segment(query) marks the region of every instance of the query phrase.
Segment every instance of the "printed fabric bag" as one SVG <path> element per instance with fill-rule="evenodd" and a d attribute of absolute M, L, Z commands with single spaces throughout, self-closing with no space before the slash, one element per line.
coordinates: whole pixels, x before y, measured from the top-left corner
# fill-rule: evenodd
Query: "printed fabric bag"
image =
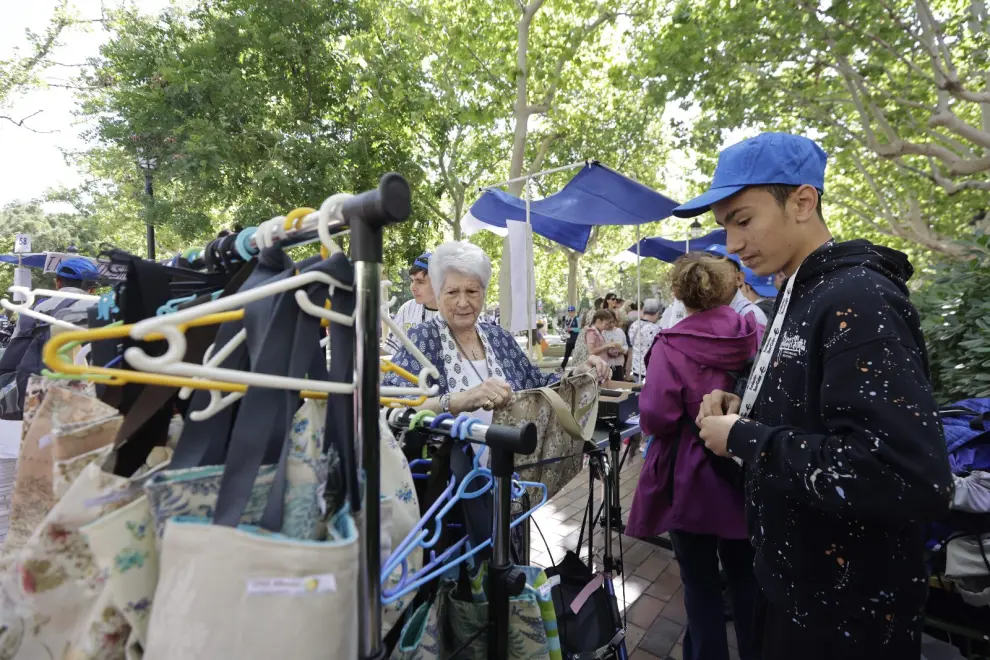
<path fill-rule="evenodd" d="M 496 631 L 508 636 L 509 660 L 562 660 L 555 611 L 551 594 L 552 585 L 543 570 L 537 567 L 519 566 L 528 579 L 522 593 L 509 599 L 509 623 L 507 631 Z M 488 600 L 485 588 L 488 574 L 488 566 L 486 562 L 470 580 L 471 600 L 466 600 L 461 596 L 462 588 L 459 584 L 450 584 L 446 590 L 445 614 L 449 622 L 450 639 L 444 643 L 446 648 L 462 649 L 456 656 L 461 660 L 486 660 L 488 656 L 488 632 L 482 632 L 488 625 Z"/>
<path fill-rule="evenodd" d="M 451 583 L 443 580 L 436 588 L 433 597 L 419 605 L 411 614 L 402 629 L 395 647 L 389 657 L 393 660 L 445 660 L 452 649 L 444 649 L 444 628 L 446 620 L 446 605 Z"/>
<path fill-rule="evenodd" d="M 105 574 L 99 567 L 81 530 L 86 525 L 128 504 L 128 497 L 136 496 L 128 479 L 106 473 L 95 463 L 90 463 L 82 471 L 25 545 L 20 549 L 3 578 L 0 596 L 0 658 L 63 658 L 69 660 L 111 660 L 123 657 L 131 630 L 127 621 L 113 604 L 113 596 Z"/>
<path fill-rule="evenodd" d="M 598 401 L 598 384 L 594 374 L 586 374 L 566 377 L 554 386 L 520 391 L 514 394 L 513 402 L 506 408 L 494 412 L 493 423 L 515 427 L 530 421 L 536 423 L 538 434 L 537 449 L 533 454 L 517 459 L 519 465 L 537 464 L 518 470 L 522 480 L 544 483 L 548 489 L 548 497 L 552 497 L 582 470 L 583 454 L 591 440 L 597 419 Z M 560 457 L 568 457 L 556 461 Z"/>
<path fill-rule="evenodd" d="M 24 406 L 25 410 L 15 483 L 11 501 L 10 526 L 4 543 L 3 554 L 6 562 L 28 540 L 56 504 L 53 479 L 54 462 L 51 435 L 53 428 L 91 421 L 105 419 L 110 412 L 118 412 L 95 398 L 95 388 L 92 383 L 76 383 L 46 379 L 40 376 L 34 376 L 29 379 Z"/>
<path fill-rule="evenodd" d="M 321 456 L 322 429 L 323 402 L 308 400 L 295 412 L 289 441 L 291 445 L 287 468 L 287 484 L 285 489 L 282 534 L 293 538 L 316 539 L 320 536 L 319 521 L 321 516 L 319 490 L 327 479 L 327 459 Z M 162 471 L 152 476 L 145 485 L 156 534 L 161 539 L 166 523 L 170 517 L 188 516 L 212 518 L 223 477 L 223 466 L 205 466 Z M 240 522 L 249 525 L 259 524 L 275 478 L 276 465 L 264 465 L 259 471 Z M 315 426 L 318 419 L 321 423 L 320 429 Z"/>
<path fill-rule="evenodd" d="M 291 658 L 297 660 L 356 657 L 358 653 L 358 592 L 359 544 L 353 518 L 342 512 L 332 520 L 327 541 L 298 540 L 250 526 L 230 527 L 210 524 L 203 518 L 177 518 L 167 521 L 159 562 L 160 573 L 149 622 L 144 660 L 174 660 L 178 658 L 208 658 L 212 660 L 240 660 L 244 658 Z"/>
<path fill-rule="evenodd" d="M 131 627 L 134 640 L 145 646 L 147 639 L 147 627 L 153 598 L 157 584 L 159 568 L 153 521 L 146 496 L 142 496 L 134 501 L 84 526 L 80 530 L 85 538 L 96 563 L 107 577 L 113 605 Z"/>

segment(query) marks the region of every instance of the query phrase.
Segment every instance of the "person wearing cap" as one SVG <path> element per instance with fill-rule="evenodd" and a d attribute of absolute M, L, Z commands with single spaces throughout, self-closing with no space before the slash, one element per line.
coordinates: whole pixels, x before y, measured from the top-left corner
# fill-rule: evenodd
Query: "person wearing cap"
<path fill-rule="evenodd" d="M 435 318 L 438 314 L 437 301 L 430 279 L 428 270 L 431 253 L 427 252 L 417 257 L 409 268 L 410 284 L 413 299 L 407 301 L 401 305 L 393 317 L 393 321 L 405 332 L 415 326 Z M 389 332 L 384 339 L 384 349 L 390 354 L 395 354 L 401 347 L 400 341 L 393 333 Z"/>
<path fill-rule="evenodd" d="M 565 345 L 565 352 L 561 367 L 565 369 L 576 344 L 577 339 L 580 333 L 580 321 L 575 306 L 568 306 L 567 310 L 566 319 L 563 325 L 563 330 L 567 332 L 567 337 Z"/>
<path fill-rule="evenodd" d="M 644 359 L 651 347 L 656 336 L 661 331 L 658 321 L 661 311 L 661 304 L 659 300 L 651 298 L 645 300 L 638 319 L 632 322 L 629 328 L 629 342 L 632 348 L 629 355 L 629 372 L 635 382 L 640 383 L 645 378 L 646 370 Z"/>
<path fill-rule="evenodd" d="M 757 275 L 767 277 L 782 271 L 787 279 L 743 397 L 718 389 L 705 396 L 696 419 L 704 443 L 714 454 L 738 458 L 746 467 L 746 505 L 749 534 L 755 550 L 755 572 L 764 597 L 763 658 L 919 660 L 927 587 L 924 526 L 947 513 L 952 491 L 945 441 L 929 378 L 928 358 L 917 311 L 910 302 L 906 282 L 914 270 L 903 253 L 859 239 L 841 243 L 833 240 L 822 215 L 826 153 L 810 139 L 781 133 L 765 133 L 721 151 L 710 191 L 674 210 L 676 217 L 692 217 L 710 210 L 727 233 L 726 247 Z"/>
<path fill-rule="evenodd" d="M 95 264 L 85 257 L 71 257 L 60 262 L 54 271 L 55 277 L 55 290 L 68 293 L 90 294 L 95 290 L 99 272 Z M 67 299 L 54 296 L 43 300 L 34 306 L 34 310 L 81 327 L 88 326 L 88 308 L 94 305 L 92 301 L 76 300 L 71 302 Z M 21 328 L 21 317 L 19 316 L 14 335 L 18 335 Z"/>
<path fill-rule="evenodd" d="M 753 282 L 763 288 L 769 280 L 765 277 L 759 277 L 750 269 L 745 267 L 737 255 L 729 253 L 724 245 L 714 245 L 709 247 L 708 251 L 726 258 L 735 267 L 737 291 L 730 305 L 738 314 L 753 314 L 759 325 L 766 326 L 767 320 L 767 315 L 745 291 L 752 288 L 749 282 Z M 769 281 L 774 296 L 777 290 L 772 289 L 772 276 Z"/>

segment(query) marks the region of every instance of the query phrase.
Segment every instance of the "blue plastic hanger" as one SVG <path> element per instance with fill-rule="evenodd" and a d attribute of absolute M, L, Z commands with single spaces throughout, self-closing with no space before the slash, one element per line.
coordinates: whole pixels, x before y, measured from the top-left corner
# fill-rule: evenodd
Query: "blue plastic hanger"
<path fill-rule="evenodd" d="M 191 295 L 172 299 L 160 306 L 156 312 L 156 315 L 165 315 L 174 313 L 178 311 L 178 306 L 183 303 L 192 301 L 202 294 L 193 294 Z M 217 300 L 222 293 L 221 289 L 210 294 L 212 300 Z"/>
<path fill-rule="evenodd" d="M 393 562 L 391 555 L 382 571 L 382 581 L 383 585 L 381 602 L 386 605 L 396 601 L 461 564 L 470 560 L 479 553 L 492 545 L 492 538 L 473 548 L 466 536 L 438 556 L 431 551 L 431 561 L 410 576 L 405 559 L 410 552 L 406 552 L 402 560 Z M 540 502 L 511 522 L 510 529 L 514 528 L 530 517 L 533 513 L 548 501 L 546 484 L 532 482 L 513 482 L 513 492 L 524 491 L 528 486 L 542 490 L 542 497 Z M 391 587 L 385 585 L 385 581 L 401 564 L 402 570 L 398 583 Z M 485 490 L 490 490 L 492 483 L 492 473 L 486 468 L 481 468 L 478 472 L 488 477 L 489 481 Z M 458 552 L 466 547 L 467 551 L 455 557 Z M 416 546 L 427 548 L 422 542 Z M 421 530 L 420 539 L 427 530 Z M 409 537 L 399 546 L 402 547 Z M 475 471 L 468 474 L 469 478 Z M 431 539 L 435 545 L 436 540 Z"/>

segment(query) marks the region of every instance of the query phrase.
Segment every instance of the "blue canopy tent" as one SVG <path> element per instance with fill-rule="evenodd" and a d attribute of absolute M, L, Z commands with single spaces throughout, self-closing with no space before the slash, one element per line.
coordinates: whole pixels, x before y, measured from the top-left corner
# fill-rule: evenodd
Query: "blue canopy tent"
<path fill-rule="evenodd" d="M 47 253 L 26 253 L 24 254 L 6 254 L 0 255 L 0 262 L 23 266 L 29 268 L 44 268 L 47 257 Z"/>
<path fill-rule="evenodd" d="M 525 182 L 526 198 L 520 199 L 493 187 L 485 188 L 480 200 L 474 203 L 465 217 L 466 225 L 481 223 L 491 226 L 508 229 L 507 221 L 528 222 L 532 231 L 561 245 L 582 253 L 587 249 L 592 227 L 598 225 L 637 225 L 662 220 L 670 216 L 677 202 L 594 161 L 585 161 L 503 182 L 499 186 L 521 180 Z M 529 180 L 537 176 L 577 168 L 581 168 L 561 191 L 543 199 L 534 201 L 529 200 Z M 527 302 L 530 292 L 527 284 Z M 640 286 L 637 275 L 637 291 Z M 527 283 L 533 278 L 530 273 Z"/>
<path fill-rule="evenodd" d="M 627 251 L 636 254 L 637 250 L 641 257 L 652 257 L 669 263 L 674 261 L 679 257 L 690 251 L 704 251 L 713 245 L 725 245 L 726 235 L 724 228 L 709 233 L 705 236 L 687 241 L 683 240 L 671 240 L 658 237 L 646 238 L 629 247 Z"/>
<path fill-rule="evenodd" d="M 586 250 L 592 227 L 598 225 L 637 225 L 662 220 L 670 216 L 677 202 L 596 162 L 589 162 L 560 191 L 543 199 L 529 202 L 529 218 L 533 232 L 571 249 L 582 252 Z M 491 226 L 506 228 L 506 220 L 527 221 L 527 201 L 499 190 L 487 189 L 470 208 L 470 214 L 474 219 Z"/>

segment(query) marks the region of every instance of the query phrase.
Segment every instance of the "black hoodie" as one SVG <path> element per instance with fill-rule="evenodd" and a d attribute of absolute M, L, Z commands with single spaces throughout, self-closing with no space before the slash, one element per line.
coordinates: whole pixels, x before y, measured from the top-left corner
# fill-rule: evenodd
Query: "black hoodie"
<path fill-rule="evenodd" d="M 727 449 L 747 463 L 747 515 L 750 535 L 756 549 L 756 574 L 769 601 L 792 615 L 796 621 L 837 622 L 858 619 L 868 630 L 875 621 L 879 635 L 893 623 L 919 627 L 928 588 L 924 559 L 923 524 L 945 514 L 951 497 L 951 481 L 942 427 L 929 381 L 928 359 L 916 309 L 911 304 L 905 284 L 914 271 L 905 254 L 858 240 L 827 244 L 808 257 L 798 271 L 779 341 L 752 412 L 731 428 Z"/>

